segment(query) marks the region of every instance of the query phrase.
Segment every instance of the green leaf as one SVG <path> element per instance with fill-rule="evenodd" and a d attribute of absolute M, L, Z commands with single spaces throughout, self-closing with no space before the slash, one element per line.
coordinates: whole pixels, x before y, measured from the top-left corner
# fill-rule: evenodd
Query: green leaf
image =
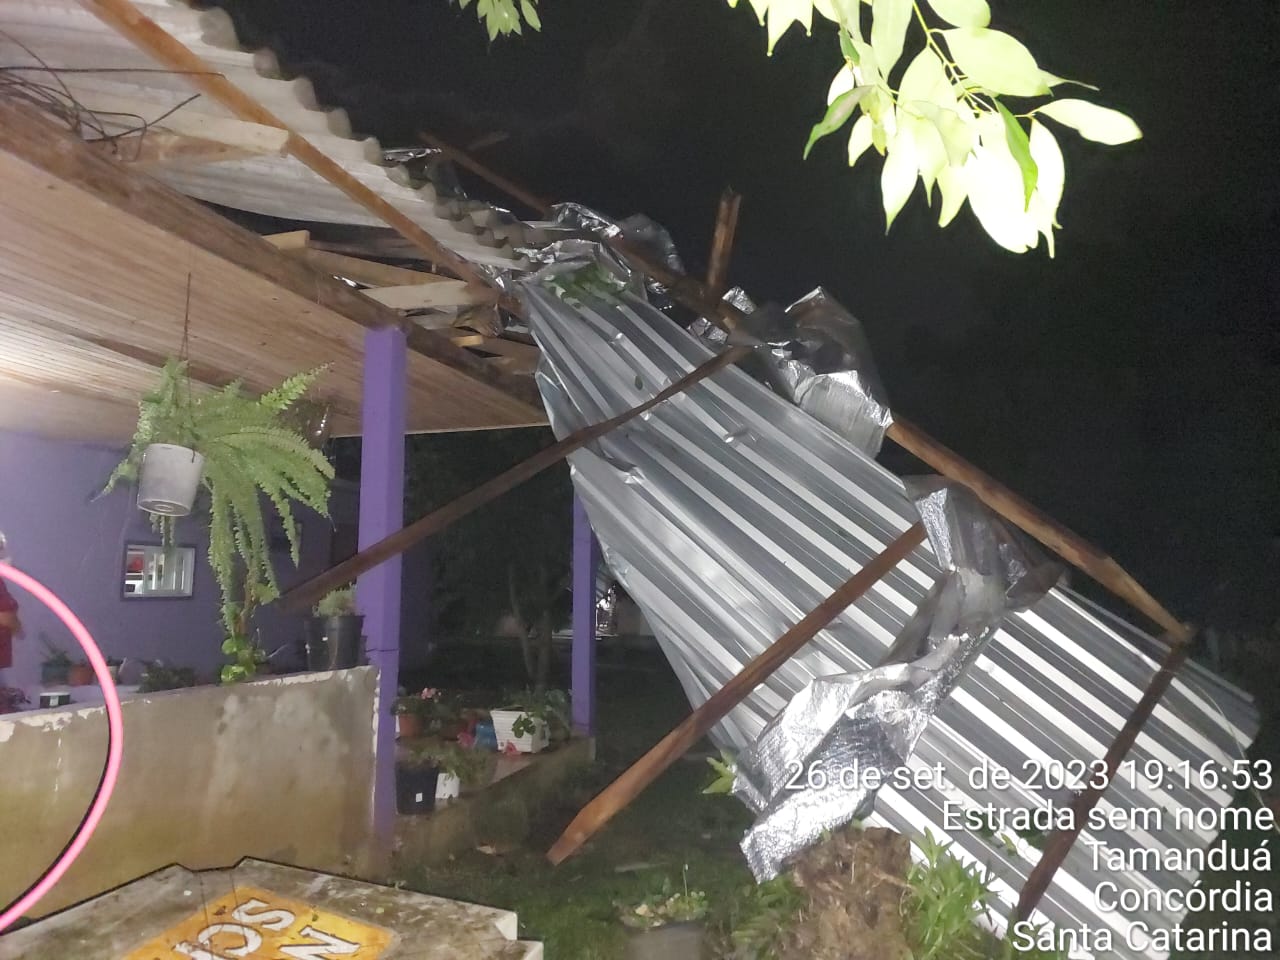
<path fill-rule="evenodd" d="M 901 55 L 904 46 L 906 33 L 913 15 L 913 0 L 872 0 L 872 14 L 871 45 L 875 52 L 878 65 L 883 76 L 888 77 Z"/>
<path fill-rule="evenodd" d="M 939 226 L 945 228 L 954 218 L 963 206 L 967 196 L 967 191 L 961 170 L 949 165 L 941 171 L 936 179 L 941 195 L 942 201 L 939 219 Z"/>
<path fill-rule="evenodd" d="M 996 101 L 996 105 L 1004 124 L 1006 139 L 1010 152 L 1017 162 L 1022 175 L 1025 207 L 1029 209 L 1032 195 L 1035 191 L 1039 172 L 1037 165 L 1031 154 L 1028 136 L 1016 119 L 1001 102 Z"/>
<path fill-rule="evenodd" d="M 943 97 L 947 105 L 953 104 L 955 100 L 941 60 L 932 49 L 926 48 L 917 54 L 904 73 L 899 84 L 898 97 L 900 103 L 914 101 L 936 102 L 936 98 Z"/>
<path fill-rule="evenodd" d="M 1113 145 L 1134 141 L 1142 137 L 1142 132 L 1135 122 L 1123 113 L 1078 99 L 1062 99 L 1052 101 L 1037 109 L 1036 113 L 1050 118 L 1077 131 L 1081 136 L 1092 141 Z"/>
<path fill-rule="evenodd" d="M 840 95 L 829 106 L 824 116 L 812 129 L 802 156 L 806 159 L 815 143 L 820 139 L 836 131 L 846 123 L 861 99 L 871 88 L 870 86 L 861 86 Z"/>
<path fill-rule="evenodd" d="M 995 93 L 1018 96 L 1033 96 L 1049 93 L 1049 85 L 1029 50 L 1013 37 L 1000 31 L 982 28 L 956 28 L 942 31 L 954 60 L 970 81 Z"/>
<path fill-rule="evenodd" d="M 872 132 L 873 122 L 870 116 L 864 113 L 855 122 L 851 131 L 848 148 L 848 164 L 851 168 L 866 150 L 872 146 Z"/>
<path fill-rule="evenodd" d="M 1054 256 L 1055 250 L 1053 230 L 1058 226 L 1056 216 L 1063 192 L 1065 177 L 1064 161 L 1059 145 L 1050 130 L 1033 118 L 1031 122 L 1030 150 L 1039 170 L 1037 191 L 1032 200 L 1032 212 L 1037 222 L 1038 229 L 1045 236 L 1050 257 Z"/>
<path fill-rule="evenodd" d="M 881 188 L 886 219 L 886 234 L 891 227 L 894 220 L 909 198 L 918 176 L 918 162 L 914 138 L 904 123 L 889 141 L 886 148 L 886 156 L 881 175 Z"/>
<path fill-rule="evenodd" d="M 937 177 L 943 168 L 948 167 L 948 156 L 941 136 L 935 125 L 930 120 L 900 110 L 899 121 L 910 134 L 914 143 L 917 166 L 926 191 L 927 200 L 932 203 L 932 190 Z"/>
<path fill-rule="evenodd" d="M 1022 253 L 1038 244 L 1038 232 L 1034 218 L 1028 213 L 1024 197 L 1022 173 L 1009 148 L 1003 120 L 995 114 L 989 114 L 980 119 L 981 142 L 964 166 L 963 176 L 970 206 L 983 228 L 997 244 L 1015 253 Z"/>
<path fill-rule="evenodd" d="M 849 34 L 846 30 L 842 29 L 839 32 L 839 41 L 842 54 L 847 61 L 855 65 L 859 63 L 859 57 L 857 51 Z"/>
<path fill-rule="evenodd" d="M 941 107 L 934 103 L 925 103 L 917 101 L 907 105 L 919 112 L 935 126 L 941 138 L 950 166 L 962 167 L 969 154 L 972 153 L 976 140 L 974 128 L 962 118 L 955 107 L 947 108 Z"/>
<path fill-rule="evenodd" d="M 1082 81 L 1059 77 L 1047 71 L 1042 71 L 1042 77 L 1047 84 L 1051 87 L 1064 84 L 1069 84 L 1083 87 L 1096 92 L 1100 89 L 1096 86 Z"/>
<path fill-rule="evenodd" d="M 978 28 L 987 27 L 990 22 L 990 10 L 986 0 L 928 0 L 930 6 L 939 17 L 953 26 Z"/>

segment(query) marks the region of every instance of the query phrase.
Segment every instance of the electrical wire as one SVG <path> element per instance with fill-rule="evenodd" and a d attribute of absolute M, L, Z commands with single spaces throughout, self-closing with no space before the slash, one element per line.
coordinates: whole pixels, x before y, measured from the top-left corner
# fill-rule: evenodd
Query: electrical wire
<path fill-rule="evenodd" d="M 50 866 L 12 903 L 0 913 L 0 934 L 4 931 L 47 894 L 81 853 L 102 818 L 118 779 L 122 758 L 124 736 L 120 700 L 104 656 L 86 628 L 64 602 L 42 583 L 6 563 L 0 563 L 0 580 L 8 580 L 34 596 L 48 607 L 70 631 L 80 645 L 93 668 L 103 693 L 108 723 L 108 746 L 106 759 L 91 803 L 70 839 Z"/>

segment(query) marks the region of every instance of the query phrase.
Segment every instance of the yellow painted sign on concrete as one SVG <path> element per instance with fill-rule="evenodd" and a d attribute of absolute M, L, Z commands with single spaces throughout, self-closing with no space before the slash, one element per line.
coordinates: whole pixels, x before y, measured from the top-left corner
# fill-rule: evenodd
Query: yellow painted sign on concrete
<path fill-rule="evenodd" d="M 123 960 L 325 960 L 377 960 L 392 942 L 392 931 L 372 926 L 255 888 L 241 888 L 234 893 L 208 903 L 179 924 L 128 954 Z"/>

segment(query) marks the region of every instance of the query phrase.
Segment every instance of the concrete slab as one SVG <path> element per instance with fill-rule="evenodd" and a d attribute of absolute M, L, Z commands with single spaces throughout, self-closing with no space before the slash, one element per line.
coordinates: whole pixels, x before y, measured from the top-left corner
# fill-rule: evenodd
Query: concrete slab
<path fill-rule="evenodd" d="M 542 944 L 517 940 L 517 916 L 513 913 L 246 858 L 230 869 L 195 872 L 174 865 L 0 938 L 0 960 L 319 960 L 542 960 Z"/>

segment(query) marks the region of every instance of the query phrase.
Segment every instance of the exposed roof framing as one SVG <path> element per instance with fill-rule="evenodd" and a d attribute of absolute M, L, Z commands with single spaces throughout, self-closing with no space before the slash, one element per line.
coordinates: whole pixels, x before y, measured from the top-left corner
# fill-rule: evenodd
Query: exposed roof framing
<path fill-rule="evenodd" d="M 0 283 L 0 426 L 78 438 L 127 439 L 136 416 L 136 401 L 153 381 L 160 358 L 176 353 L 181 343 L 186 279 L 193 275 L 189 350 L 196 378 L 217 384 L 242 376 L 252 389 L 265 389 L 297 370 L 330 363 L 320 392 L 332 402 L 341 434 L 358 430 L 363 329 L 403 323 L 401 315 L 140 172 L 83 143 L 28 106 L 0 100 Z M 536 390 L 528 378 L 512 376 L 437 333 L 414 327 L 410 331 L 409 426 L 415 432 L 529 425 L 546 421 Z"/>

